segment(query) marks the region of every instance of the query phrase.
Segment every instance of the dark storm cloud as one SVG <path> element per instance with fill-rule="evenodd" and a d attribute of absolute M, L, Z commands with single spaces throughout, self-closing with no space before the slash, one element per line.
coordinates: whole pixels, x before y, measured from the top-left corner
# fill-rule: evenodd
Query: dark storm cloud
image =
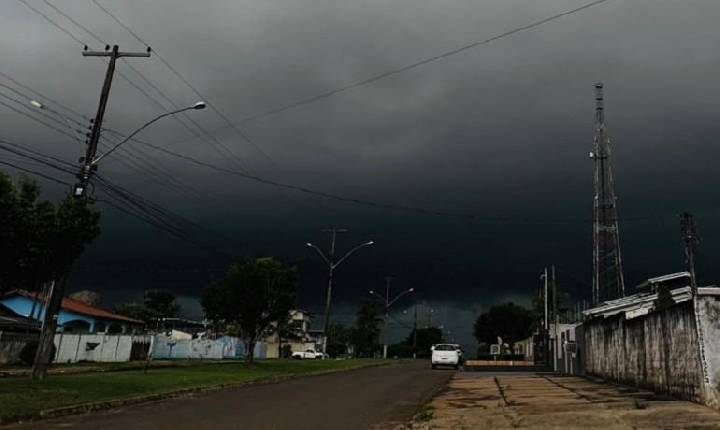
<path fill-rule="evenodd" d="M 708 263 L 719 254 L 718 210 L 715 132 L 719 108 L 717 80 L 720 6 L 715 0 L 614 0 L 534 29 L 309 105 L 244 124 L 245 131 L 274 159 L 270 163 L 209 110 L 189 114 L 238 154 L 261 176 L 362 199 L 486 216 L 559 219 L 591 217 L 591 164 L 587 157 L 593 134 L 593 82 L 606 81 L 608 126 L 614 143 L 615 178 L 621 216 L 664 215 L 670 218 L 621 224 L 621 236 L 629 285 L 653 275 L 683 268 L 674 214 L 686 208 L 697 212 L 704 239 L 701 278 L 711 283 L 720 273 Z M 388 1 L 113 1 L 101 2 L 139 34 L 233 121 L 257 114 L 582 5 L 581 0 Z M 356 206 L 274 188 L 200 167 L 154 152 L 155 160 L 203 194 L 192 198 L 160 188 L 111 158 L 100 170 L 108 177 L 228 237 L 215 245 L 238 255 L 277 255 L 299 265 L 303 276 L 302 301 L 316 307 L 322 295 L 323 267 L 302 243 L 325 240 L 317 229 L 335 224 L 352 229 L 341 241 L 342 250 L 373 237 L 379 245 L 350 259 L 338 277 L 340 299 L 352 304 L 388 272 L 423 290 L 427 299 L 482 305 L 533 292 L 541 267 L 553 263 L 566 269 L 565 287 L 578 297 L 587 292 L 591 253 L 589 224 L 487 222 L 417 215 Z M 104 63 L 79 56 L 81 47 L 17 1 L 1 3 L 0 70 L 86 114 L 94 114 Z M 108 210 L 103 234 L 88 254 L 86 262 L 109 261 L 119 265 L 138 260 L 169 267 L 214 265 L 213 257 Z M 82 286 L 103 285 L 103 289 L 134 294 L 149 284 L 163 283 L 188 296 L 195 296 L 208 281 L 207 275 L 166 278 L 89 272 L 78 278 Z M 163 110 L 119 78 L 113 88 L 106 122 L 115 129 L 130 130 Z M 74 160 L 82 148 L 5 109 L 0 134 Z M 231 162 L 170 119 L 143 133 L 146 140 L 227 168 Z M 137 51 L 145 48 L 88 1 L 50 0 L 106 40 Z M 198 97 L 155 58 L 128 60 L 181 106 L 194 103 Z M 90 43 L 91 39 L 39 1 L 27 1 Z M 118 69 L 146 89 L 146 85 L 122 62 Z"/>

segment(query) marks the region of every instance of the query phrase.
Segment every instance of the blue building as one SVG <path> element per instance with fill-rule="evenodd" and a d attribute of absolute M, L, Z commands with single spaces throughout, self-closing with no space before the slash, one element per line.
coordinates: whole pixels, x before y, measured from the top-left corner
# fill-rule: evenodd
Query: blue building
<path fill-rule="evenodd" d="M 81 301 L 66 297 L 62 299 L 61 309 L 58 316 L 58 330 L 67 333 L 130 333 L 142 330 L 144 326 L 144 322 L 113 313 L 104 309 L 88 305 Z M 18 315 L 41 321 L 45 312 L 45 306 L 38 293 L 21 290 L 15 290 L 7 293 L 0 299 L 0 303 Z"/>

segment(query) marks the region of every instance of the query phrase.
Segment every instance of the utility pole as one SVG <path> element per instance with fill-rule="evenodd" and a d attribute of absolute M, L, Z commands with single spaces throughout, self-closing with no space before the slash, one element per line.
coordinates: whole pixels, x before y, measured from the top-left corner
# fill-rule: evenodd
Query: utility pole
<path fill-rule="evenodd" d="M 323 331 L 324 335 L 323 346 L 323 353 L 326 353 L 328 341 L 330 320 L 330 315 L 333 277 L 335 266 L 334 264 L 335 260 L 335 253 L 337 233 L 343 233 L 349 231 L 346 229 L 331 228 L 329 229 L 322 229 L 321 231 L 331 233 L 331 243 L 328 257 L 330 262 L 329 266 L 326 290 Z"/>
<path fill-rule="evenodd" d="M 385 277 L 386 283 L 386 292 L 384 297 L 372 290 L 369 291 L 370 294 L 375 296 L 384 301 L 385 311 L 383 329 L 383 358 L 387 358 L 388 338 L 388 331 L 389 309 L 398 299 L 407 294 L 414 292 L 415 288 L 410 288 L 401 292 L 391 300 L 390 297 L 390 286 L 391 282 L 394 278 L 390 276 Z"/>
<path fill-rule="evenodd" d="M 541 332 L 544 348 L 545 362 L 549 365 L 550 349 L 550 330 L 549 326 L 548 303 L 548 285 L 549 281 L 548 276 L 548 270 L 546 266 L 541 277 L 543 280 L 543 295 L 544 309 L 542 329 L 542 334 Z"/>
<path fill-rule="evenodd" d="M 106 46 L 106 51 L 83 51 L 82 55 L 86 57 L 109 57 L 108 65 L 102 89 L 97 112 L 95 118 L 92 122 L 92 129 L 89 138 L 86 150 L 86 154 L 82 161 L 82 165 L 78 176 L 79 182 L 73 189 L 73 195 L 76 197 L 82 197 L 85 193 L 93 172 L 96 168 L 95 161 L 99 141 L 101 134 L 103 121 L 117 60 L 118 58 L 127 57 L 150 57 L 150 48 L 145 52 L 120 52 L 118 45 L 114 45 L 111 50 Z"/>
<path fill-rule="evenodd" d="M 559 316 L 558 309 L 559 301 L 558 303 L 557 284 L 555 266 L 556 265 L 552 265 L 551 268 L 552 283 L 553 297 L 553 301 L 555 325 L 554 330 L 555 334 L 555 338 L 553 356 L 553 368 L 557 373 L 557 357 L 559 353 L 559 346 L 560 342 L 559 337 Z"/>
<path fill-rule="evenodd" d="M 78 175 L 79 182 L 74 186 L 72 193 L 76 199 L 84 196 L 92 174 L 96 168 L 95 159 L 103 121 L 116 64 L 116 59 L 124 57 L 150 57 L 150 48 L 145 52 L 120 52 L 118 45 L 114 45 L 111 50 L 107 45 L 105 51 L 88 51 L 87 46 L 81 54 L 86 57 L 109 57 L 108 66 L 102 88 L 98 109 L 92 125 L 92 129 L 88 139 L 85 157 L 81 159 L 82 166 Z M 58 316 L 60 310 L 68 274 L 59 274 L 61 279 L 53 281 L 53 287 L 50 291 L 50 295 L 43 319 L 42 329 L 38 343 L 38 348 L 33 362 L 32 379 L 41 381 L 45 377 L 47 368 L 52 360 L 52 352 L 53 348 Z"/>
<path fill-rule="evenodd" d="M 690 278 L 691 288 L 693 295 L 697 295 L 697 283 L 695 267 L 695 257 L 697 253 L 697 249 L 700 241 L 697 235 L 695 222 L 693 215 L 687 212 L 685 212 L 680 215 L 681 221 L 681 228 L 683 239 L 685 246 L 686 261 L 687 269 L 690 274 Z"/>
<path fill-rule="evenodd" d="M 418 327 L 417 323 L 418 313 L 418 304 L 416 303 L 414 307 L 414 312 L 413 333 L 413 359 L 417 358 L 416 354 L 417 350 L 417 333 Z"/>
<path fill-rule="evenodd" d="M 370 241 L 359 245 L 353 248 L 337 261 L 335 260 L 336 242 L 337 233 L 344 233 L 348 231 L 347 229 L 337 228 L 332 227 L 320 230 L 331 234 L 331 244 L 327 257 L 319 247 L 308 242 L 306 245 L 315 249 L 316 251 L 328 266 L 328 275 L 325 298 L 324 326 L 323 330 L 324 338 L 321 352 L 326 353 L 329 333 L 331 301 L 334 271 L 341 263 L 357 250 L 363 247 L 373 245 L 375 241 Z"/>
<path fill-rule="evenodd" d="M 385 359 L 387 358 L 388 338 L 388 331 L 389 309 L 389 297 L 390 287 L 391 281 L 395 278 L 388 276 L 384 279 L 386 279 L 385 310 L 384 325 L 383 332 L 383 358 Z"/>

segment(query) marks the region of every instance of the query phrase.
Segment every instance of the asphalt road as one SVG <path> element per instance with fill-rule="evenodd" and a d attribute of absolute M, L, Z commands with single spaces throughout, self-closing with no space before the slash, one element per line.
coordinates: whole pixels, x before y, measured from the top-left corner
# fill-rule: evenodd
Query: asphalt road
<path fill-rule="evenodd" d="M 133 430 L 166 429 L 178 430 L 193 429 L 241 429 L 245 430 L 324 429 L 345 430 L 379 428 L 391 428 L 389 424 L 406 421 L 415 413 L 420 405 L 428 401 L 435 390 L 445 385 L 454 372 L 449 370 L 431 370 L 428 362 L 423 360 L 415 363 L 368 368 L 320 376 L 312 376 L 279 383 L 223 390 L 89 414 L 42 421 L 12 427 L 12 429 L 74 429 Z"/>

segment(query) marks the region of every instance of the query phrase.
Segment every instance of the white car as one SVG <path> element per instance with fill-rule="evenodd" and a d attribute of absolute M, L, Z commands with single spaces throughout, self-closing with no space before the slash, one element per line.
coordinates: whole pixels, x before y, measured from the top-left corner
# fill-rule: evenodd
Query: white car
<path fill-rule="evenodd" d="M 432 352 L 431 359 L 431 366 L 433 370 L 440 365 L 451 366 L 457 369 L 461 363 L 461 353 L 456 345 L 450 344 L 438 344 L 432 346 L 431 351 Z"/>
<path fill-rule="evenodd" d="M 294 359 L 321 359 L 325 356 L 322 352 L 318 352 L 313 349 L 308 349 L 304 351 L 297 351 L 292 353 L 291 357 Z"/>

